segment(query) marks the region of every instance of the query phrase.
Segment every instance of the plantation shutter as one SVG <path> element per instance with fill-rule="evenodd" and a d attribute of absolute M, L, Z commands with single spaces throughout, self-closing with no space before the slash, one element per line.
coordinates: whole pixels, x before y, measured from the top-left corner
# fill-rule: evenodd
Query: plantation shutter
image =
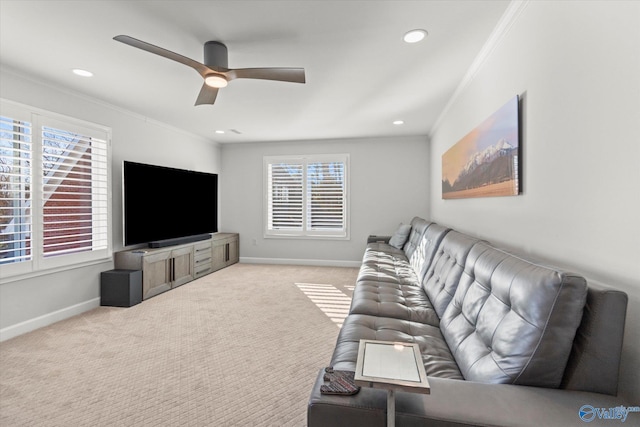
<path fill-rule="evenodd" d="M 42 191 L 43 233 L 42 246 L 43 256 L 48 257 L 78 252 L 103 250 L 108 248 L 107 185 L 107 144 L 106 135 L 102 138 L 49 126 L 42 126 Z"/>
<path fill-rule="evenodd" d="M 303 165 L 300 163 L 277 163 L 268 165 L 268 230 L 303 230 Z"/>
<path fill-rule="evenodd" d="M 18 120 L 10 117 L 0 116 L 0 264 L 14 263 L 32 260 L 31 234 L 32 230 L 31 195 L 32 171 L 31 167 L 32 155 L 32 126 L 30 122 Z"/>
<path fill-rule="evenodd" d="M 2 277 L 18 278 L 26 274 L 88 263 L 105 261 L 111 259 L 110 206 L 110 167 L 110 129 L 102 126 L 6 100 L 0 99 L 0 271 Z"/>
<path fill-rule="evenodd" d="M 264 157 L 266 206 L 265 236 L 301 237 L 348 238 L 347 217 L 347 178 L 348 154 L 322 155 Z"/>
<path fill-rule="evenodd" d="M 345 164 L 342 162 L 314 162 L 307 165 L 307 230 L 340 230 L 344 229 L 345 212 L 345 182 L 344 178 Z"/>

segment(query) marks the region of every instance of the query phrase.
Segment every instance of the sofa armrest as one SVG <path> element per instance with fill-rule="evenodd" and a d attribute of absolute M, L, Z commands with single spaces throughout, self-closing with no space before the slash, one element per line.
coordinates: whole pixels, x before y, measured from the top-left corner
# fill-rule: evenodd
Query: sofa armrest
<path fill-rule="evenodd" d="M 373 235 L 369 235 L 367 239 L 367 243 L 379 243 L 377 242 L 384 243 L 389 243 L 391 236 L 383 236 Z"/>
<path fill-rule="evenodd" d="M 579 411 L 586 404 L 596 409 L 628 407 L 622 399 L 612 396 L 596 393 L 501 384 L 489 384 L 430 377 L 431 395 L 396 392 L 396 425 L 400 427 L 435 426 L 553 426 L 585 426 L 585 421 L 580 418 Z M 351 396 L 330 396 L 321 394 L 319 388 L 323 383 L 321 371 L 310 398 L 308 410 L 308 427 L 330 426 L 384 426 L 386 422 L 386 391 L 363 387 L 358 394 Z M 611 426 L 611 419 L 600 419 L 595 412 L 591 425 Z M 640 413 L 629 412 L 627 416 L 629 426 L 640 421 Z"/>

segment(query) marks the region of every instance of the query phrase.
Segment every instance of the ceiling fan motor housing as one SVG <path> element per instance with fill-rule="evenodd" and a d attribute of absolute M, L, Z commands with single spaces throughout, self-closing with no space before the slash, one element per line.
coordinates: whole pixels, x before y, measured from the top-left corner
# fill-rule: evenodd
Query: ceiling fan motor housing
<path fill-rule="evenodd" d="M 207 41 L 204 46 L 204 64 L 210 67 L 217 67 L 228 68 L 228 52 L 227 47 L 223 43 L 215 41 Z"/>

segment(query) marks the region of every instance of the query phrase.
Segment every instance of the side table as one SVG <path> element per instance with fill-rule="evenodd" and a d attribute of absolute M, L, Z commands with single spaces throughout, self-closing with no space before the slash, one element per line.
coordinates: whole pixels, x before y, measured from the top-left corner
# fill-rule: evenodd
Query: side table
<path fill-rule="evenodd" d="M 430 386 L 426 374 L 419 347 L 417 343 L 409 343 L 369 340 L 360 340 L 355 373 L 355 383 L 360 386 L 387 389 L 387 426 L 391 427 L 395 426 L 395 391 L 403 391 L 430 394 Z"/>

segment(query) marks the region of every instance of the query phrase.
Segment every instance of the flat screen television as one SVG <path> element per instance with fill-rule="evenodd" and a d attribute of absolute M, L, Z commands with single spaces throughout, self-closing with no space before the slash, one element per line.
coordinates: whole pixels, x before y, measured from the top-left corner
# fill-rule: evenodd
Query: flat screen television
<path fill-rule="evenodd" d="M 190 241 L 200 240 L 217 231 L 218 174 L 206 173 L 126 161 L 123 162 L 123 208 L 124 246 L 147 243 L 152 247 L 160 247 Z"/>

